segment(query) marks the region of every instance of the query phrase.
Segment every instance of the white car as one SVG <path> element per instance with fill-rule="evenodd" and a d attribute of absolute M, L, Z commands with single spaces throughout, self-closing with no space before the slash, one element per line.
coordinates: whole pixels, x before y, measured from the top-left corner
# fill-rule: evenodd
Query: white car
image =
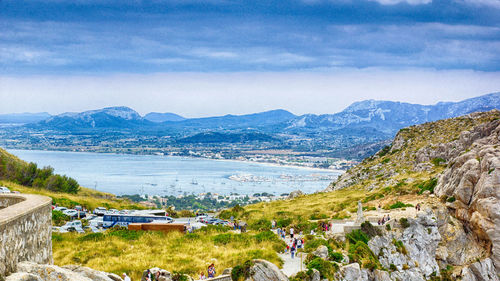
<path fill-rule="evenodd" d="M 107 209 L 103 207 L 98 207 L 94 210 L 94 214 L 100 216 L 104 216 L 105 214 Z"/>
<path fill-rule="evenodd" d="M 0 186 L 0 193 L 11 193 L 10 189 L 4 186 Z"/>
<path fill-rule="evenodd" d="M 64 214 L 70 217 L 77 217 L 78 215 L 78 211 L 71 209 L 66 209 L 68 210 L 64 210 L 63 213 Z"/>
<path fill-rule="evenodd" d="M 77 220 L 73 220 L 75 221 L 68 222 L 64 225 L 60 227 L 59 231 L 62 232 L 66 232 L 75 231 L 79 233 L 84 233 L 84 232 L 81 221 Z"/>
<path fill-rule="evenodd" d="M 55 211 L 59 211 L 64 212 L 66 210 L 68 210 L 68 208 L 64 207 L 59 206 L 61 207 L 55 207 L 54 209 Z"/>

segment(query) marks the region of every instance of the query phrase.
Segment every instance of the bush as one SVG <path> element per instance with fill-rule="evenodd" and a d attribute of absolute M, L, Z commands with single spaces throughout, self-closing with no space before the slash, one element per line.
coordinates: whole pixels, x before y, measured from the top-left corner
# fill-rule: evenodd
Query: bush
<path fill-rule="evenodd" d="M 231 279 L 235 281 L 240 281 L 251 278 L 251 270 L 250 270 L 253 265 L 253 263 L 251 260 L 247 260 L 243 265 L 238 265 L 233 268 L 231 272 Z"/>
<path fill-rule="evenodd" d="M 366 221 L 361 224 L 361 230 L 371 238 L 372 238 L 378 235 L 381 235 L 380 230 L 372 225 L 370 222 Z"/>
<path fill-rule="evenodd" d="M 416 184 L 416 187 L 419 189 L 418 194 L 422 194 L 423 192 L 427 190 L 431 192 L 429 193 L 433 193 L 434 191 L 434 189 L 437 184 L 437 178 L 432 178 L 419 184 Z"/>
<path fill-rule="evenodd" d="M 391 262 L 390 266 L 390 270 L 395 271 L 397 271 L 397 267 L 393 264 Z"/>
<path fill-rule="evenodd" d="M 400 218 L 399 222 L 402 227 L 404 228 L 408 228 L 410 225 L 407 218 Z"/>
<path fill-rule="evenodd" d="M 56 233 L 52 233 L 52 241 L 60 242 L 64 240 L 63 236 L 60 234 Z"/>
<path fill-rule="evenodd" d="M 340 262 L 343 260 L 343 256 L 342 253 L 338 252 L 333 252 L 329 254 L 329 259 L 336 262 Z"/>
<path fill-rule="evenodd" d="M 314 212 L 316 213 L 311 214 L 309 219 L 312 220 L 317 220 L 326 219 L 329 217 L 325 214 L 322 214 L 318 213 Z"/>
<path fill-rule="evenodd" d="M 189 280 L 187 276 L 182 273 L 174 271 L 172 275 L 172 281 L 187 281 Z"/>
<path fill-rule="evenodd" d="M 446 160 L 442 158 L 435 158 L 431 160 L 432 164 L 434 164 L 434 166 L 440 166 L 441 164 L 446 162 Z"/>
<path fill-rule="evenodd" d="M 389 231 L 391 230 L 391 228 L 390 224 L 386 224 L 386 230 Z"/>
<path fill-rule="evenodd" d="M 407 251 L 402 241 L 394 239 L 392 241 L 393 244 L 396 248 L 398 252 L 404 255 L 407 255 Z"/>
<path fill-rule="evenodd" d="M 399 201 L 397 201 L 397 202 L 389 206 L 389 209 L 406 208 L 404 207 L 413 207 L 413 205 L 411 204 L 405 204 Z"/>
<path fill-rule="evenodd" d="M 354 244 L 350 244 L 348 252 L 349 254 L 350 259 L 354 262 L 356 262 L 363 266 L 367 265 L 372 269 L 379 268 L 381 267 L 379 262 L 377 258 L 370 249 L 367 245 L 367 244 L 361 241 L 359 241 Z"/>
<path fill-rule="evenodd" d="M 280 227 L 285 227 L 289 226 L 292 222 L 292 219 L 290 218 L 283 218 L 285 219 L 281 219 L 277 221 L 277 226 Z"/>
<path fill-rule="evenodd" d="M 328 241 L 324 239 L 313 239 L 313 240 L 306 242 L 304 246 L 304 250 L 307 252 L 311 252 L 317 249 L 320 245 L 329 246 L 328 243 Z"/>
<path fill-rule="evenodd" d="M 143 235 L 144 232 L 142 231 L 132 231 L 128 230 L 125 228 L 113 228 L 108 231 L 108 235 L 113 236 L 115 236 L 125 240 L 135 240 L 139 239 L 139 237 Z"/>
<path fill-rule="evenodd" d="M 360 230 L 354 230 L 350 233 L 346 234 L 346 238 L 348 239 L 350 243 L 356 244 L 359 240 L 360 241 L 366 244 L 370 239 L 367 234 Z"/>
<path fill-rule="evenodd" d="M 275 233 L 271 231 L 263 231 L 265 232 L 261 232 L 254 236 L 254 237 L 258 242 L 269 241 L 281 241 Z"/>
<path fill-rule="evenodd" d="M 62 212 L 61 211 L 53 210 L 52 213 L 52 221 L 54 225 L 59 226 L 63 225 L 66 222 L 70 220 L 70 217 L 66 215 Z"/>
<path fill-rule="evenodd" d="M 82 242 L 87 241 L 93 241 L 95 242 L 103 240 L 105 236 L 104 235 L 103 233 L 91 233 L 87 234 L 78 238 L 78 240 Z"/>
<path fill-rule="evenodd" d="M 310 270 L 315 269 L 319 271 L 320 273 L 321 278 L 325 278 L 330 280 L 334 278 L 333 277 L 337 269 L 331 262 L 327 261 L 324 260 L 318 257 L 316 257 L 308 263 L 306 267 Z"/>
<path fill-rule="evenodd" d="M 446 201 L 450 203 L 452 203 L 456 201 L 456 198 L 454 196 L 450 196 L 452 197 L 449 197 Z"/>
<path fill-rule="evenodd" d="M 249 224 L 249 228 L 253 230 L 261 231 L 270 230 L 272 226 L 272 222 L 268 220 L 263 218 Z"/>

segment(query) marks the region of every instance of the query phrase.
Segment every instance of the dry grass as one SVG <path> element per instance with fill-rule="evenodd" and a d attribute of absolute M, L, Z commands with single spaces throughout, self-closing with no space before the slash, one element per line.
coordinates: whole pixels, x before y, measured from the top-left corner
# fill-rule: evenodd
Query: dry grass
<path fill-rule="evenodd" d="M 26 193 L 44 195 L 52 198 L 54 202 L 58 202 L 58 205 L 70 208 L 76 205 L 80 205 L 85 207 L 90 210 L 92 210 L 99 206 L 103 206 L 108 208 L 125 209 L 144 209 L 144 206 L 134 203 L 126 199 L 119 199 L 113 194 L 101 192 L 82 187 L 77 194 L 62 193 L 54 192 L 44 189 L 32 188 L 16 184 L 9 181 L 0 180 L 0 186 L 5 186 L 14 191 L 18 191 L 22 193 Z"/>
<path fill-rule="evenodd" d="M 53 241 L 53 249 L 54 263 L 58 265 L 79 264 L 99 270 L 116 273 L 128 272 L 134 280 L 139 280 L 143 271 L 149 268 L 158 267 L 165 269 L 171 272 L 182 272 L 195 277 L 202 271 L 206 271 L 208 264 L 215 263 L 218 275 L 225 269 L 240 264 L 249 259 L 262 258 L 281 266 L 282 262 L 276 253 L 276 249 L 282 249 L 282 242 L 277 239 L 258 242 L 252 234 L 233 234 L 232 239 L 226 244 L 216 241 L 216 237 L 223 235 L 229 235 L 214 230 L 206 233 L 202 232 L 186 235 L 176 232 L 166 234 L 153 232 L 139 232 L 142 234 L 135 240 L 129 240 L 123 237 L 106 234 L 95 240 L 87 240 L 81 235 L 71 233 L 63 234 L 54 234 Z"/>

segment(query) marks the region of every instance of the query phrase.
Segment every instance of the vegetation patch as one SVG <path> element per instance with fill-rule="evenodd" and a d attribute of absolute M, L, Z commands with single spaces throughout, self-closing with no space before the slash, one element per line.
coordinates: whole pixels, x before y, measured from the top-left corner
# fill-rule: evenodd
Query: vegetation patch
<path fill-rule="evenodd" d="M 310 270 L 315 269 L 319 271 L 321 278 L 325 278 L 329 280 L 332 280 L 335 273 L 338 269 L 338 266 L 329 261 L 324 260 L 319 257 L 316 257 L 307 264 L 306 267 Z"/>
<path fill-rule="evenodd" d="M 252 275 L 251 268 L 254 264 L 252 260 L 247 260 L 241 265 L 237 265 L 232 269 L 231 273 L 231 277 L 233 281 L 242 281 L 251 278 Z"/>
<path fill-rule="evenodd" d="M 391 205 L 383 207 L 385 208 L 383 209 L 396 209 L 400 208 L 413 207 L 413 205 L 411 204 L 406 204 L 402 202 L 398 201 L 397 202 Z"/>

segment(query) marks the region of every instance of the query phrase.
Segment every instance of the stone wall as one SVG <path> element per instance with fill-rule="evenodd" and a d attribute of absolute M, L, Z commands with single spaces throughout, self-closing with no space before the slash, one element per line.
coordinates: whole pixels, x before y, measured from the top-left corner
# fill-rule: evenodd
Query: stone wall
<path fill-rule="evenodd" d="M 44 264 L 52 262 L 51 219 L 51 199 L 47 197 L 43 196 L 27 194 L 2 194 L 0 197 L 0 227 L 0 280 L 4 276 L 16 271 L 18 262 L 27 261 Z"/>
<path fill-rule="evenodd" d="M 207 279 L 207 281 L 232 281 L 231 275 L 222 275 L 212 278 Z"/>

